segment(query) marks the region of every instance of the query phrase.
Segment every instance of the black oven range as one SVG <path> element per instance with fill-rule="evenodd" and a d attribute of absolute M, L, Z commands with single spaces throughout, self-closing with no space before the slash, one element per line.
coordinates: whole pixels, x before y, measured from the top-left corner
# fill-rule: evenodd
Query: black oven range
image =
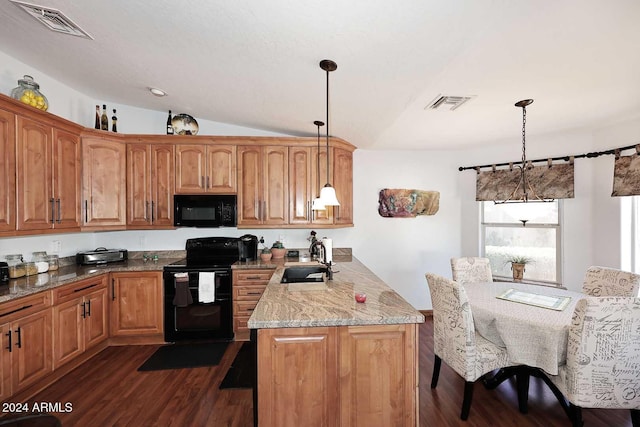
<path fill-rule="evenodd" d="M 240 259 L 240 239 L 233 237 L 205 237 L 201 238 L 188 239 L 186 243 L 186 258 L 164 267 L 163 277 L 165 298 L 164 305 L 165 310 L 164 327 L 165 341 L 172 342 L 190 340 L 223 340 L 228 341 L 233 339 L 232 284 L 231 265 Z"/>

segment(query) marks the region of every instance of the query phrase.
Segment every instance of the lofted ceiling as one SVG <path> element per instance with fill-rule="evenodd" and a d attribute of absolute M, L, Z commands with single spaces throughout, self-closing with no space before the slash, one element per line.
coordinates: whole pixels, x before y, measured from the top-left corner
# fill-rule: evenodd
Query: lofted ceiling
<path fill-rule="evenodd" d="M 640 1 L 563 0 L 544 2 L 525 0 L 351 0 L 191 1 L 143 0 L 36 0 L 38 5 L 59 10 L 92 36 L 93 40 L 52 32 L 8 0 L 0 0 L 0 50 L 5 53 L 94 98 L 143 108 L 188 113 L 197 118 L 294 135 L 315 136 L 314 120 L 325 120 L 326 73 L 318 67 L 319 61 L 328 58 L 338 63 L 338 69 L 330 74 L 330 133 L 365 149 L 460 149 L 520 138 L 521 112 L 513 103 L 526 97 L 536 101 L 528 110 L 527 136 L 601 126 L 640 116 Z M 447 107 L 431 110 L 424 108 L 440 95 L 473 97 L 453 112 Z M 147 87 L 159 87 L 170 94 L 162 99 L 149 94 Z"/>

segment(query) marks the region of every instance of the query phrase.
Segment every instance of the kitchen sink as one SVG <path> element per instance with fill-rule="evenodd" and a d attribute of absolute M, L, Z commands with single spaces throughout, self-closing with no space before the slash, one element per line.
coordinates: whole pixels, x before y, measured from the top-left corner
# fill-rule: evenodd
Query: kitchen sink
<path fill-rule="evenodd" d="M 289 267 L 285 269 L 280 283 L 295 283 L 318 282 L 325 282 L 325 275 L 327 270 L 325 266 L 297 266 L 293 267 Z"/>

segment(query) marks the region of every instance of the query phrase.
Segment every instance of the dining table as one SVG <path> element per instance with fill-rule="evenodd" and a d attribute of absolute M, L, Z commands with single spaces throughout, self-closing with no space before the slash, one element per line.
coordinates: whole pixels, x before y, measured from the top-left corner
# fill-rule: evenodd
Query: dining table
<path fill-rule="evenodd" d="M 514 375 L 517 380 L 519 408 L 522 413 L 527 413 L 529 376 L 541 377 L 552 387 L 545 375 L 558 375 L 558 367 L 566 363 L 568 335 L 573 313 L 578 300 L 585 298 L 585 294 L 555 287 L 514 282 L 495 282 L 464 283 L 476 330 L 478 334 L 497 345 L 506 348 L 512 367 L 499 370 L 494 376 L 485 378 L 484 384 L 488 388 L 493 388 Z M 556 390 L 552 389 L 556 397 L 560 398 Z"/>

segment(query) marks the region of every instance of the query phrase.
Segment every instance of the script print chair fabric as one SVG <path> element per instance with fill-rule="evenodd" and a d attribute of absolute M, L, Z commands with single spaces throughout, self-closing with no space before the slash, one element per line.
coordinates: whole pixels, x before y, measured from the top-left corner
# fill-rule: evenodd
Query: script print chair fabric
<path fill-rule="evenodd" d="M 547 376 L 565 398 L 560 400 L 575 427 L 582 426 L 581 408 L 601 408 L 630 409 L 633 427 L 640 427 L 640 299 L 620 297 L 588 297 L 579 301 L 575 308 L 569 332 L 566 364 L 560 367 L 557 376 Z"/>
<path fill-rule="evenodd" d="M 430 292 L 433 309 L 434 333 L 434 346 L 435 360 L 431 388 L 436 388 L 442 360 L 465 380 L 464 395 L 460 419 L 467 420 L 472 400 L 474 382 L 489 372 L 509 365 L 506 349 L 497 346 L 476 333 L 473 319 L 466 293 L 462 285 L 449 279 L 433 274 L 427 273 L 426 277 Z"/>
<path fill-rule="evenodd" d="M 640 286 L 640 274 L 604 267 L 593 266 L 587 270 L 584 281 L 582 292 L 590 296 L 603 297 L 607 296 L 626 297 L 638 297 Z"/>
<path fill-rule="evenodd" d="M 460 258 L 451 258 L 451 267 L 453 280 L 461 284 L 472 283 L 489 282 L 493 281 L 490 262 L 488 258 L 476 257 L 462 257 Z"/>

